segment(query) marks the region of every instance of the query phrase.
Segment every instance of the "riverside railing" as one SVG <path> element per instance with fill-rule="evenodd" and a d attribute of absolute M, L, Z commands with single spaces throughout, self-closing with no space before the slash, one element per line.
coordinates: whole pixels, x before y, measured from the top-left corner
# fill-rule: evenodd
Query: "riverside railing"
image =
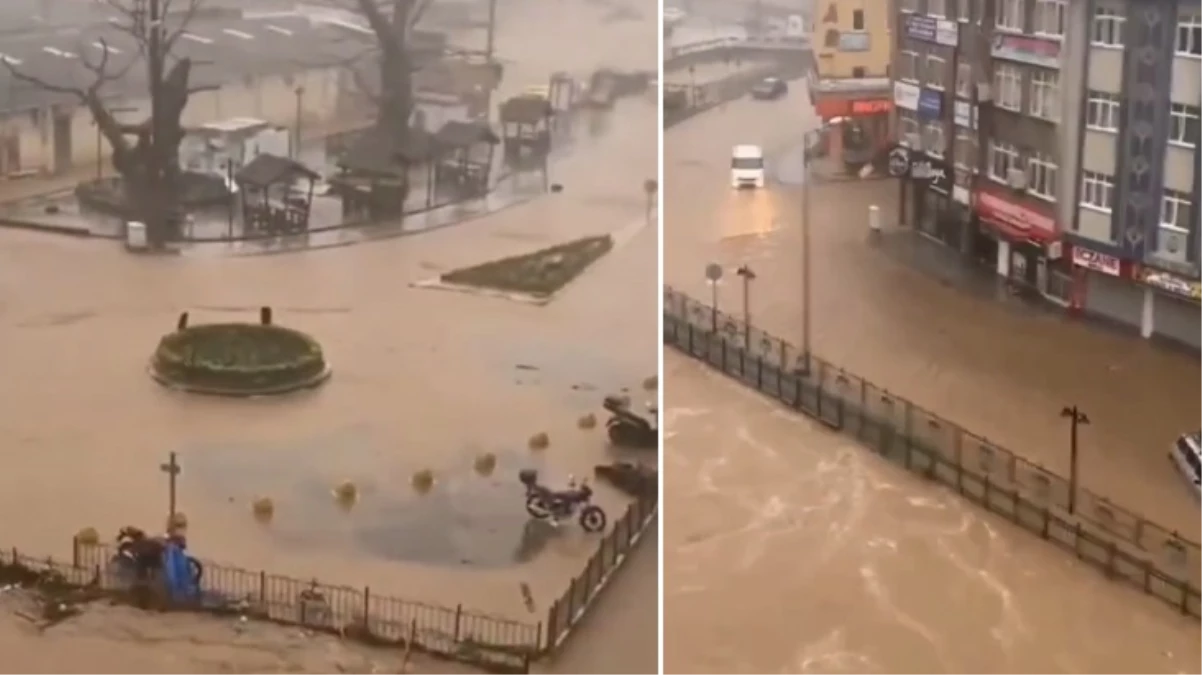
<path fill-rule="evenodd" d="M 1112 576 L 1137 586 L 1188 615 L 1199 616 L 1199 575 L 1202 565 L 1199 544 L 1089 490 L 1078 487 L 1075 513 L 1068 513 L 1068 480 L 869 382 L 811 355 L 808 373 L 797 367 L 805 362 L 804 353 L 792 345 L 670 288 L 664 289 L 664 343 L 702 361 L 739 381 L 855 438 L 874 451 L 916 473 L 946 485 L 968 499 L 1069 550 Z"/>

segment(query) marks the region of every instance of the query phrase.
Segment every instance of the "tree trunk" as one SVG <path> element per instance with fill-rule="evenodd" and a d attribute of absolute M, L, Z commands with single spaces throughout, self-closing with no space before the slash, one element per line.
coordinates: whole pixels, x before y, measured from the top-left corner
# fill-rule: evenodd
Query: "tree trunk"
<path fill-rule="evenodd" d="M 413 0 L 392 0 L 392 15 L 387 34 L 377 36 L 380 43 L 380 99 L 377 125 L 394 143 L 393 148 L 405 148 L 413 106 L 412 66 L 407 49 Z"/>

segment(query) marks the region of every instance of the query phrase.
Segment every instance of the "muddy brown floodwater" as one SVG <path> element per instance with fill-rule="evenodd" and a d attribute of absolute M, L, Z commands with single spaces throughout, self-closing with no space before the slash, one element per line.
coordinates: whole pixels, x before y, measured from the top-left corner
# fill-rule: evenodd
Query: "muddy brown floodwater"
<path fill-rule="evenodd" d="M 950 288 L 867 244 L 867 207 L 879 204 L 887 226 L 896 223 L 897 188 L 893 180 L 816 185 L 812 191 L 812 328 L 814 353 L 1064 476 L 1068 473 L 1068 428 L 1059 413 L 1064 405 L 1078 405 L 1093 421 L 1081 434 L 1081 484 L 1196 541 L 1201 522 L 1197 499 L 1167 456 L 1178 434 L 1199 427 L 1202 407 L 1198 359 L 1049 313 L 1024 311 Z M 737 101 L 668 130 L 664 140 L 665 282 L 698 297 L 709 298 L 704 275 L 705 263 L 749 264 L 757 274 L 751 300 L 754 324 L 799 345 L 803 302 L 800 245 L 801 210 L 798 187 L 777 185 L 760 192 L 733 192 L 727 188 L 730 148 L 737 143 L 756 143 L 771 154 L 797 144 L 803 132 L 817 123 L 802 83 L 794 83 L 787 98 L 775 102 Z M 723 306 L 741 312 L 739 289 L 728 283 L 720 289 Z"/>
<path fill-rule="evenodd" d="M 609 456 L 602 430 L 577 430 L 578 415 L 598 411 L 605 392 L 638 385 L 657 369 L 657 231 L 647 223 L 546 307 L 409 287 L 411 283 L 457 267 L 529 251 L 578 237 L 631 228 L 645 220 L 643 181 L 657 173 L 655 98 L 623 100 L 595 135 L 579 138 L 551 171 L 564 190 L 476 221 L 429 234 L 357 246 L 270 257 L 209 259 L 130 256 L 117 245 L 0 231 L 0 346 L 9 355 L 0 384 L 0 429 L 7 455 L 0 479 L 1 544 L 41 555 L 67 556 L 71 534 L 85 525 L 110 533 L 129 523 L 157 530 L 165 518 L 167 488 L 159 465 L 172 450 L 181 454 L 180 507 L 190 519 L 190 543 L 198 556 L 277 573 L 372 588 L 372 592 L 538 621 L 592 552 L 597 540 L 570 527 L 557 537 L 530 538 L 516 469 L 537 466 L 551 483 L 586 474 Z M 254 319 L 259 305 L 272 305 L 278 319 L 320 339 L 334 367 L 334 378 L 321 390 L 277 400 L 233 401 L 174 395 L 156 386 L 144 371 L 159 336 L 173 329 L 178 312 L 190 310 L 193 322 Z M 654 70 L 658 27 L 654 3 L 563 2 L 514 2 L 503 7 L 497 41 L 509 92 L 544 82 L 553 70 L 585 76 L 597 66 Z M 336 508 L 330 489 L 344 479 L 358 483 L 361 503 L 347 513 Z M 249 502 L 259 495 L 274 499 L 277 517 L 266 527 L 253 522 Z M 412 473 L 431 468 L 438 483 L 422 498 L 409 487 Z M 500 466 L 490 478 L 472 472 L 474 457 L 495 452 Z M 599 500 L 616 519 L 626 503 L 619 495 L 600 487 Z M 550 449 L 532 453 L 525 441 L 539 430 L 550 433 Z M 653 597 L 632 599 L 629 612 L 656 612 Z M 537 612 L 526 612 L 519 583 L 532 588 Z"/>
<path fill-rule="evenodd" d="M 665 353 L 665 520 L 664 557 L 665 673 L 989 672 L 1202 673 L 1198 621 L 1174 613 L 1156 600 L 1108 580 L 1089 567 L 1010 524 L 864 450 L 855 443 L 752 392 L 687 357 Z"/>

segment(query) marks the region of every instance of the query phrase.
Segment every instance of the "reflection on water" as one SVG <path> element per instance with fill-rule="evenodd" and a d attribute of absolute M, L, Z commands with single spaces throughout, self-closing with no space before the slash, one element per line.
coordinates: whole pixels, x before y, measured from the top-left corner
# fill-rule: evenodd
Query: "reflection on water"
<path fill-rule="evenodd" d="M 425 469 L 405 461 L 401 453 L 389 453 L 369 428 L 358 427 L 319 437 L 275 445 L 223 443 L 182 453 L 191 480 L 200 483 L 206 491 L 217 492 L 236 508 L 245 508 L 250 518 L 253 500 L 266 496 L 274 502 L 275 515 L 264 527 L 265 535 L 296 549 L 354 549 L 355 553 L 390 561 L 486 568 L 529 562 L 545 550 L 558 531 L 551 525 L 531 520 L 526 511 L 524 488 L 516 478 L 523 467 L 547 471 L 546 461 L 536 454 L 508 449 L 471 446 L 449 453 L 456 456 L 435 474 L 432 488 L 423 494 L 413 486 L 412 475 Z M 338 499 L 328 478 L 338 474 L 358 492 L 354 504 Z M 475 461 L 486 453 L 495 457 L 496 465 L 490 475 L 481 475 Z M 552 475 L 549 484 L 565 481 Z"/>

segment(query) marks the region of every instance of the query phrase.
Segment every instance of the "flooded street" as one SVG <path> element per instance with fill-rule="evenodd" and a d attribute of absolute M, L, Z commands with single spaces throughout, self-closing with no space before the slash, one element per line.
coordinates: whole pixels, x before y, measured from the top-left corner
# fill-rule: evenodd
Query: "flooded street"
<path fill-rule="evenodd" d="M 1091 568 L 996 517 L 864 450 L 852 441 L 766 399 L 685 356 L 669 350 L 665 355 L 665 643 L 665 673 L 1009 672 L 1120 673 L 1129 672 L 1197 673 L 1202 669 L 1198 621 L 1177 615 L 1155 600 L 1104 578 Z"/>
<path fill-rule="evenodd" d="M 578 430 L 577 416 L 599 411 L 603 394 L 639 384 L 657 369 L 657 231 L 648 223 L 543 307 L 409 286 L 446 271 L 644 222 L 643 179 L 655 176 L 657 124 L 653 97 L 625 100 L 551 169 L 564 190 L 464 225 L 377 243 L 269 257 L 207 258 L 130 256 L 115 244 L 10 231 L 0 232 L 0 343 L 11 358 L 0 386 L 1 427 L 8 458 L 0 483 L 0 506 L 7 514 L 38 512 L 38 519 L 6 519 L 0 543 L 40 555 L 68 556 L 71 533 L 89 525 L 108 535 L 127 523 L 158 530 L 167 510 L 167 484 L 158 466 L 174 450 L 181 461 L 179 504 L 190 522 L 190 544 L 196 555 L 254 569 L 372 589 L 372 593 L 480 610 L 536 623 L 591 554 L 598 540 L 571 527 L 548 539 L 529 532 L 517 469 L 537 466 L 551 486 L 585 474 L 609 456 L 603 430 Z M 173 330 L 179 312 L 190 311 L 193 323 L 255 319 L 260 305 L 273 305 L 277 322 L 309 332 L 321 342 L 335 374 L 323 389 L 277 400 L 219 400 L 172 394 L 155 385 L 144 370 L 160 335 Z M 567 0 L 549 5 L 530 2 L 507 4 L 501 14 L 496 49 L 507 64 L 502 95 L 544 82 L 557 69 L 583 76 L 598 66 L 654 70 L 658 29 L 654 3 L 621 4 Z M 361 500 L 349 512 L 337 508 L 330 490 L 344 479 L 357 483 Z M 274 499 L 276 516 L 266 527 L 252 520 L 250 502 L 258 496 Z M 434 491 L 421 497 L 410 486 L 413 473 L 426 469 L 435 473 Z M 599 487 L 599 502 L 617 519 L 626 499 Z M 493 452 L 499 463 L 491 477 L 475 472 L 474 459 Z M 548 450 L 528 451 L 526 440 L 538 431 L 550 434 Z M 526 611 L 519 583 L 532 588 L 536 612 Z"/>
<path fill-rule="evenodd" d="M 812 192 L 813 352 L 1064 476 L 1068 473 L 1068 427 L 1060 416 L 1061 407 L 1076 404 L 1093 422 L 1081 432 L 1081 484 L 1195 540 L 1200 523 L 1197 499 L 1166 455 L 1179 433 L 1199 427 L 1198 360 L 1055 315 L 987 301 L 944 285 L 882 253 L 867 242 L 867 205 L 879 204 L 887 226 L 895 222 L 897 186 L 888 180 L 817 185 Z M 797 145 L 805 129 L 816 124 L 802 84 L 794 82 L 789 97 L 772 103 L 742 99 L 669 130 L 665 137 L 665 283 L 708 301 L 704 267 L 709 262 L 723 263 L 731 280 L 736 266 L 749 263 L 758 277 L 751 290 L 752 322 L 794 344 L 801 343 L 802 313 L 799 188 L 779 185 L 757 192 L 733 192 L 728 188 L 731 146 L 742 143 L 760 144 L 770 156 Z M 722 308 L 742 312 L 739 285 L 727 281 L 719 290 Z"/>

